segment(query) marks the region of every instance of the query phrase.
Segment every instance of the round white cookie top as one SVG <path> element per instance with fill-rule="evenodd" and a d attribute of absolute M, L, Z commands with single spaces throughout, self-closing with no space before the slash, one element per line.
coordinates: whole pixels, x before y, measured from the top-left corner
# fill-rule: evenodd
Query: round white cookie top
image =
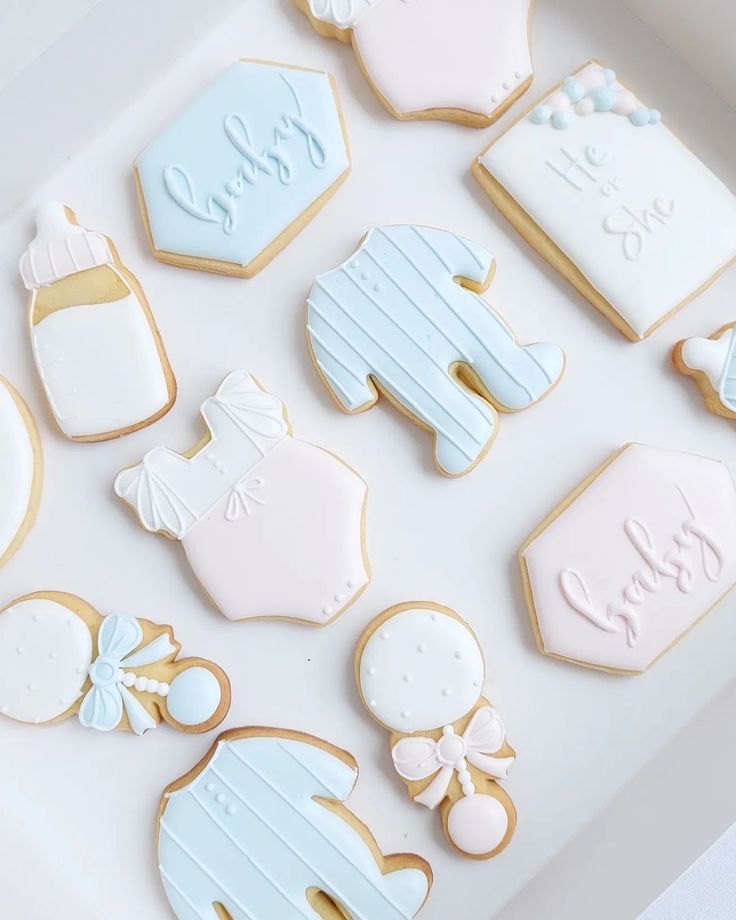
<path fill-rule="evenodd" d="M 88 673 L 92 656 L 92 637 L 84 621 L 66 607 L 52 600 L 39 598 L 19 602 L 0 614 L 0 714 L 22 722 L 39 723 L 50 721 L 65 712 L 79 697 Z"/>
<path fill-rule="evenodd" d="M 402 610 L 383 622 L 368 639 L 362 653 L 359 669 L 360 688 L 365 701 L 375 718 L 389 728 L 406 733 L 437 728 L 453 722 L 468 713 L 480 696 L 484 678 L 484 664 L 481 650 L 473 633 L 460 619 L 435 609 L 418 607 Z"/>

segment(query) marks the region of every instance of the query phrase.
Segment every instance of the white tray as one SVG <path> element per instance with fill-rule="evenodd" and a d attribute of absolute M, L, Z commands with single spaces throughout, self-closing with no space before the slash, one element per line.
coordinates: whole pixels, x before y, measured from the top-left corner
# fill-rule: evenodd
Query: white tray
<path fill-rule="evenodd" d="M 613 677 L 545 659 L 536 651 L 521 593 L 516 548 L 555 504 L 613 449 L 632 439 L 723 458 L 736 474 L 734 427 L 705 413 L 695 387 L 668 369 L 668 351 L 679 337 L 708 333 L 736 316 L 736 273 L 732 270 L 643 344 L 629 344 L 542 261 L 500 218 L 468 173 L 470 161 L 525 106 L 593 53 L 618 68 L 645 102 L 662 109 L 669 124 L 730 186 L 736 189 L 736 116 L 629 12 L 607 0 L 538 0 L 533 32 L 537 79 L 524 100 L 498 125 L 481 132 L 440 123 L 400 124 L 388 116 L 359 73 L 350 49 L 318 37 L 287 0 L 250 0 L 207 35 L 67 163 L 37 194 L 72 204 L 83 223 L 109 233 L 149 294 L 181 386 L 177 405 L 159 424 L 115 443 L 74 446 L 53 431 L 32 366 L 17 259 L 32 233 L 29 203 L 0 226 L 0 300 L 4 313 L 0 368 L 23 392 L 40 424 L 47 476 L 38 524 L 16 557 L 0 573 L 0 604 L 30 590 L 61 589 L 78 593 L 103 610 L 119 610 L 173 624 L 185 652 L 211 657 L 227 668 L 233 683 L 233 708 L 223 728 L 249 724 L 282 725 L 313 732 L 353 752 L 363 771 L 349 806 L 372 827 L 384 852 L 414 850 L 434 866 L 435 886 L 421 918 L 488 918 L 501 910 L 622 788 L 735 678 L 736 599 L 728 599 L 644 677 Z M 358 603 L 324 631 L 277 623 L 231 624 L 212 609 L 190 573 L 178 546 L 145 533 L 111 493 L 112 477 L 157 443 L 185 449 L 199 436 L 198 407 L 229 369 L 249 368 L 287 403 L 298 435 L 335 451 L 362 472 L 370 486 L 368 536 L 375 581 Z M 441 478 L 432 466 L 430 438 L 383 404 L 357 419 L 338 413 L 313 370 L 304 345 L 304 299 L 314 275 L 339 263 L 371 225 L 409 221 L 447 227 L 479 241 L 496 252 L 499 267 L 488 296 L 524 340 L 549 339 L 564 345 L 570 362 L 565 380 L 552 397 L 525 414 L 505 417 L 494 449 L 476 471 L 456 482 Z M 337 77 L 353 148 L 354 174 L 315 221 L 256 280 L 244 281 L 167 267 L 154 261 L 146 245 L 130 168 L 134 156 L 192 94 L 231 61 L 243 55 L 327 68 Z M 215 737 L 181 736 L 163 727 L 142 739 L 83 731 L 71 722 L 39 730 L 6 722 L 0 726 L 0 916 L 16 918 L 51 916 L 81 920 L 157 920 L 168 916 L 152 843 L 160 790 L 196 763 Z M 386 735 L 364 712 L 352 683 L 352 650 L 365 623 L 385 606 L 407 599 L 432 599 L 450 605 L 471 621 L 484 645 L 489 671 L 487 694 L 502 711 L 519 756 L 507 788 L 520 810 L 517 836 L 503 856 L 484 864 L 465 861 L 445 845 L 437 817 L 411 803 L 390 764 Z M 10 133 L 12 143 L 36 148 L 44 114 L 32 137 Z M 710 793 L 736 811 L 726 785 Z M 613 853 L 609 884 L 620 885 Z"/>

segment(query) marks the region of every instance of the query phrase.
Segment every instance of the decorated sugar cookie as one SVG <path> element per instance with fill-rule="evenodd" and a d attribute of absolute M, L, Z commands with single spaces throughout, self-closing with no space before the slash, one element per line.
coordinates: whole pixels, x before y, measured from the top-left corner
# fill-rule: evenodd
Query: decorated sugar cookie
<path fill-rule="evenodd" d="M 213 663 L 197 658 L 176 659 L 180 649 L 171 629 L 131 616 L 115 614 L 102 615 L 81 598 L 60 592 L 41 592 L 20 598 L 0 612 L 0 714 L 17 721 L 38 724 L 61 721 L 76 716 L 83 726 L 101 731 L 128 730 L 139 736 L 164 721 L 185 732 L 205 732 L 221 724 L 230 706 L 230 684 L 224 672 Z"/>
<path fill-rule="evenodd" d="M 238 60 L 210 84 L 147 146 L 134 162 L 139 198 L 151 247 L 157 259 L 176 265 L 249 278 L 258 272 L 305 227 L 347 177 L 350 169 L 349 147 L 334 79 L 325 72 L 255 60 Z"/>
<path fill-rule="evenodd" d="M 679 342 L 673 352 L 673 364 L 680 373 L 694 378 L 702 393 L 708 409 L 713 413 L 731 419 L 736 419 L 736 323 L 731 323 L 722 327 L 709 338 L 692 337 Z"/>
<path fill-rule="evenodd" d="M 213 602 L 231 621 L 259 617 L 283 617 L 321 625 L 329 622 L 353 602 L 371 578 L 364 546 L 364 517 L 367 489 L 362 479 L 338 458 L 323 449 L 293 438 L 283 404 L 243 371 L 230 373 L 213 397 L 206 400 L 201 410 L 208 434 L 185 455 L 160 446 L 148 452 L 140 465 L 121 472 L 115 480 L 115 492 L 135 510 L 143 527 L 181 541 L 192 568 Z"/>
<path fill-rule="evenodd" d="M 35 424 L 26 404 L 7 380 L 0 376 L 0 567 L 14 554 L 35 522 L 42 488 L 42 456 L 40 442 Z"/>
<path fill-rule="evenodd" d="M 198 766 L 165 789 L 158 820 L 159 869 L 170 906 L 178 919 L 226 917 L 239 920 L 412 920 L 426 901 L 432 882 L 432 870 L 422 858 L 407 853 L 384 857 L 368 829 L 343 805 L 358 780 L 358 767 L 352 755 L 308 734 L 272 728 L 243 728 L 224 732 Z"/>
<path fill-rule="evenodd" d="M 540 650 L 549 655 L 594 668 L 623 673 L 643 672 L 721 599 L 736 583 L 736 487 L 725 464 L 688 453 L 629 443 L 587 478 L 535 531 L 519 552 L 526 598 Z"/>
<path fill-rule="evenodd" d="M 361 636 L 356 650 L 355 671 L 359 692 L 371 715 L 391 732 L 390 742 L 394 769 L 404 781 L 413 800 L 433 810 L 439 806 L 446 838 L 465 856 L 484 860 L 496 855 L 509 844 L 517 822 L 513 802 L 497 781 L 505 779 L 516 755 L 506 740 L 504 725 L 497 710 L 482 696 L 485 670 L 482 652 L 472 629 L 453 611 L 435 604 L 411 602 L 388 609 L 371 622 Z"/>
<path fill-rule="evenodd" d="M 501 136 L 475 162 L 472 169 L 489 197 L 531 245 L 632 342 L 646 337 L 680 307 L 699 294 L 736 256 L 736 196 L 664 125 L 660 112 L 637 97 L 611 70 L 592 60 L 565 80 Z"/>
<path fill-rule="evenodd" d="M 35 362 L 56 424 L 64 435 L 75 441 L 101 441 L 130 433 L 156 421 L 170 409 L 176 399 L 176 384 L 155 320 L 139 282 L 122 263 L 110 238 L 79 226 L 72 210 L 56 202 L 47 202 L 38 209 L 36 236 L 21 259 L 20 270 L 25 285 L 30 292 L 29 309 L 30 332 Z"/>
<path fill-rule="evenodd" d="M 371 230 L 351 257 L 336 269 L 317 277 L 308 300 L 308 342 L 318 372 L 344 412 L 356 413 L 373 407 L 381 391 L 406 414 L 435 435 L 435 460 L 440 472 L 453 477 L 469 472 L 485 455 L 498 431 L 497 410 L 511 412 L 525 409 L 541 399 L 558 383 L 565 365 L 564 353 L 555 345 L 544 343 L 521 346 L 503 320 L 478 294 L 490 284 L 495 266 L 494 256 L 483 247 L 447 231 L 415 226 L 393 226 Z"/>
<path fill-rule="evenodd" d="M 477 127 L 487 126 L 507 110 L 532 83 L 532 66 L 529 47 L 531 0 L 398 0 L 295 0 L 296 6 L 305 12 L 319 34 L 352 44 L 359 63 L 377 95 L 389 111 L 399 119 L 443 119 Z"/>

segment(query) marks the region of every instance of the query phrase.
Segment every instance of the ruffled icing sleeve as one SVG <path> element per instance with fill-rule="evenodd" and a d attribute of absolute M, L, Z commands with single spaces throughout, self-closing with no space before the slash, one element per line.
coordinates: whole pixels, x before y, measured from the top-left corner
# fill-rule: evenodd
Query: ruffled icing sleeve
<path fill-rule="evenodd" d="M 309 9 L 312 16 L 320 21 L 341 29 L 353 28 L 371 7 L 377 4 L 381 0 L 309 0 Z"/>
<path fill-rule="evenodd" d="M 156 470 L 150 454 L 139 465 L 122 471 L 116 478 L 114 485 L 115 493 L 134 508 L 145 528 L 153 532 L 164 532 L 177 539 L 182 539 L 186 532 L 197 520 L 197 516 L 184 499 L 167 484 L 160 473 Z"/>

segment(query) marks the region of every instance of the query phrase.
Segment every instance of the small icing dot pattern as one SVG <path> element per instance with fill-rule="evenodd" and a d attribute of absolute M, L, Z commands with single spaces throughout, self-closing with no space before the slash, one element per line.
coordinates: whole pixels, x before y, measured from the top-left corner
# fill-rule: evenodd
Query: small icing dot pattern
<path fill-rule="evenodd" d="M 238 810 L 237 805 L 238 803 L 236 798 L 224 784 L 220 785 L 209 781 L 204 788 L 209 797 L 216 805 L 221 807 L 222 811 L 229 817 L 236 815 Z"/>
<path fill-rule="evenodd" d="M 451 615 L 420 608 L 399 611 L 370 636 L 364 647 L 359 666 L 361 691 L 375 717 L 391 729 L 407 732 L 433 729 L 453 722 L 469 712 L 479 697 L 484 677 L 484 667 L 481 651 L 473 634 L 463 622 Z"/>
<path fill-rule="evenodd" d="M 80 696 L 92 656 L 92 642 L 90 632 L 82 619 L 70 613 L 66 607 L 51 600 L 36 598 L 17 603 L 0 613 L 0 713 L 22 722 L 40 724 L 61 716 Z"/>

